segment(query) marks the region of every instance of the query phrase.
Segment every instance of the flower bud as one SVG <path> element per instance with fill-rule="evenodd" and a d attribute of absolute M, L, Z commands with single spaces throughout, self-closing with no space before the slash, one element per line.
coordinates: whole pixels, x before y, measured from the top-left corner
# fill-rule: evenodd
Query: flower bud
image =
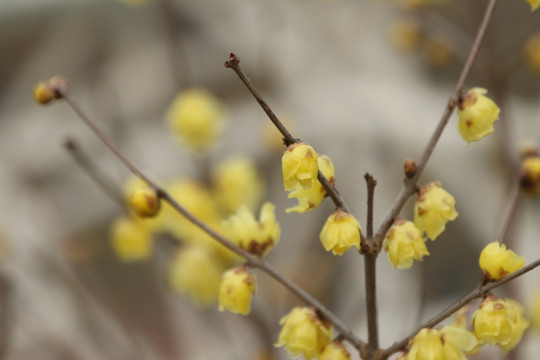
<path fill-rule="evenodd" d="M 455 200 L 452 195 L 445 191 L 437 181 L 423 186 L 419 190 L 414 210 L 414 221 L 419 230 L 427 235 L 430 239 L 435 240 L 444 230 L 447 222 L 455 220 L 458 215 L 455 209 Z"/>
<path fill-rule="evenodd" d="M 110 237 L 113 250 L 122 261 L 131 262 L 146 260 L 150 258 L 153 253 L 153 242 L 151 234 L 143 224 L 137 218 L 121 217 L 114 221 L 110 229 Z"/>
<path fill-rule="evenodd" d="M 325 347 L 320 355 L 319 360 L 350 360 L 351 358 L 350 354 L 341 342 L 333 341 Z"/>
<path fill-rule="evenodd" d="M 332 329 L 329 323 L 319 318 L 316 312 L 313 308 L 303 307 L 295 307 L 291 312 L 280 320 L 282 327 L 278 340 L 275 346 L 280 347 L 284 346 L 293 357 L 303 355 L 305 359 L 309 360 L 313 358 L 317 358 L 325 346 L 331 341 Z"/>
<path fill-rule="evenodd" d="M 251 309 L 251 296 L 255 293 L 256 287 L 255 276 L 248 272 L 245 266 L 240 266 L 227 271 L 223 274 L 219 289 L 219 311 L 227 310 L 231 312 L 243 315 L 249 314 Z"/>
<path fill-rule="evenodd" d="M 528 195 L 533 195 L 537 194 L 540 190 L 540 156 L 527 156 L 522 162 L 521 166 L 520 185 L 522 190 Z"/>
<path fill-rule="evenodd" d="M 421 233 L 418 229 L 415 224 L 409 221 L 402 220 L 398 220 L 389 231 L 383 244 L 383 249 L 388 252 L 388 256 L 394 268 L 407 269 L 411 267 L 414 260 L 422 261 L 422 257 L 429 254 Z"/>
<path fill-rule="evenodd" d="M 152 217 L 156 216 L 159 212 L 161 205 L 161 201 L 157 194 L 155 190 L 148 187 L 144 186 L 135 189 L 131 195 L 129 200 L 131 209 L 140 217 Z"/>
<path fill-rule="evenodd" d="M 33 93 L 34 99 L 38 104 L 44 105 L 49 103 L 54 100 L 63 98 L 62 97 L 66 94 L 69 89 L 68 81 L 64 78 L 59 76 L 55 76 L 50 79 L 46 82 L 40 82 L 36 85 L 35 85 Z"/>
<path fill-rule="evenodd" d="M 332 250 L 333 255 L 341 255 L 352 246 L 360 250 L 361 234 L 361 228 L 359 223 L 353 216 L 339 207 L 326 221 L 320 234 L 320 240 L 326 251 Z"/>
<path fill-rule="evenodd" d="M 485 96 L 488 90 L 481 88 L 472 88 L 465 94 L 461 96 L 457 112 L 459 117 L 458 129 L 464 140 L 468 143 L 479 140 L 484 137 L 492 133 L 494 129 L 493 124 L 498 119 L 500 111 L 498 107 L 492 100 Z"/>
<path fill-rule="evenodd" d="M 407 178 L 412 178 L 415 174 L 416 176 L 417 168 L 415 161 L 411 159 L 406 159 L 404 163 L 404 172 Z"/>
<path fill-rule="evenodd" d="M 525 259 L 521 256 L 516 255 L 513 251 L 507 250 L 505 245 L 497 242 L 492 242 L 485 247 L 480 254 L 479 265 L 486 278 L 491 281 L 495 281 L 501 279 L 523 267 L 525 263 Z"/>
<path fill-rule="evenodd" d="M 314 149 L 309 145 L 305 143 L 292 143 L 284 153 L 282 157 L 282 170 L 285 190 L 288 191 L 294 190 L 298 185 L 306 189 L 311 187 L 317 179 L 318 171 L 318 155 Z"/>

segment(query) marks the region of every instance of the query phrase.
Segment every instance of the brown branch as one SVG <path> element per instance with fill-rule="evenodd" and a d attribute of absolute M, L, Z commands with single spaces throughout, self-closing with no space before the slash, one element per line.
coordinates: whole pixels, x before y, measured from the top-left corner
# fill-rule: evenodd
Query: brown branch
<path fill-rule="evenodd" d="M 367 222 L 366 220 L 367 228 L 367 232 L 366 234 L 369 240 L 373 235 L 373 221 L 374 199 L 374 192 L 377 182 L 371 174 L 366 173 L 364 177 L 366 182 L 367 188 Z"/>
<path fill-rule="evenodd" d="M 466 62 L 463 68 L 454 91 L 449 100 L 446 108 L 434 132 L 422 154 L 420 159 L 417 163 L 417 170 L 415 175 L 409 179 L 405 179 L 404 184 L 394 203 L 382 222 L 375 236 L 376 241 L 381 243 L 392 224 L 394 219 L 399 213 L 407 200 L 415 191 L 416 185 L 448 122 L 451 115 L 458 104 L 461 93 L 476 59 L 481 45 L 485 36 L 486 32 L 496 6 L 497 0 L 490 0 L 487 6 L 480 26 Z"/>
<path fill-rule="evenodd" d="M 160 198 L 169 203 L 174 209 L 185 217 L 191 222 L 212 237 L 222 245 L 245 259 L 248 265 L 258 268 L 272 277 L 299 298 L 305 303 L 318 309 L 324 318 L 334 325 L 335 328 L 354 346 L 361 352 L 365 348 L 366 344 L 355 336 L 350 328 L 344 324 L 329 310 L 317 300 L 299 286 L 280 273 L 263 259 L 255 256 L 234 244 L 211 228 L 198 218 L 188 211 L 182 206 L 165 190 L 143 173 L 116 145 L 82 110 L 77 104 L 68 91 L 64 91 L 62 95 L 74 111 L 95 134 L 119 159 L 130 171 L 144 181 L 147 185 L 155 190 Z"/>
<path fill-rule="evenodd" d="M 267 115 L 274 125 L 280 132 L 283 136 L 285 146 L 288 146 L 300 140 L 294 137 L 277 117 L 240 67 L 239 63 L 241 59 L 233 53 L 230 53 L 229 57 L 225 63 L 225 67 L 232 69 L 238 76 L 245 85 Z M 337 207 L 343 208 L 346 212 L 350 212 L 342 197 L 337 190 L 319 170 L 318 175 L 318 180 L 319 180 L 329 196 Z"/>
<path fill-rule="evenodd" d="M 496 288 L 501 286 L 514 279 L 521 276 L 539 266 L 540 266 L 540 259 L 539 259 L 528 265 L 500 280 L 493 282 L 489 282 L 483 285 L 479 286 L 474 290 L 444 310 L 440 313 L 417 328 L 411 334 L 400 341 L 395 343 L 390 347 L 382 351 L 383 358 L 386 358 L 394 353 L 402 350 L 407 346 L 409 342 L 418 332 L 424 328 L 432 328 L 450 316 L 462 307 L 477 298 L 483 297 L 487 293 Z"/>
<path fill-rule="evenodd" d="M 497 234 L 497 241 L 502 244 L 507 239 L 511 224 L 515 214 L 515 210 L 519 199 L 520 191 L 520 184 L 519 175 L 513 174 L 512 177 L 510 187 L 505 199 L 504 204 L 503 212 L 501 218 L 499 222 L 500 225 Z"/>

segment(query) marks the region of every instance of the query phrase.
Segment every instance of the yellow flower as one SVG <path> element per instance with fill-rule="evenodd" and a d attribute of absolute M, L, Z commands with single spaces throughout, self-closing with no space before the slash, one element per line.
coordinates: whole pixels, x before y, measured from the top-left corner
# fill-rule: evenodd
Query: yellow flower
<path fill-rule="evenodd" d="M 525 259 L 521 256 L 516 255 L 513 251 L 507 250 L 505 245 L 497 242 L 491 242 L 481 252 L 479 260 L 479 265 L 487 279 L 494 281 L 501 279 L 523 267 L 525 263 Z"/>
<path fill-rule="evenodd" d="M 159 212 L 161 205 L 160 199 L 157 195 L 156 191 L 147 187 L 140 187 L 135 190 L 131 195 L 130 200 L 130 205 L 131 209 L 135 212 L 135 214 L 141 217 L 152 217 L 156 216 Z"/>
<path fill-rule="evenodd" d="M 282 170 L 285 190 L 290 191 L 296 188 L 297 184 L 304 188 L 310 188 L 317 179 L 318 171 L 318 155 L 314 149 L 309 145 L 305 143 L 294 143 L 289 146 L 282 156 Z"/>
<path fill-rule="evenodd" d="M 326 251 L 332 250 L 334 255 L 341 255 L 352 246 L 359 250 L 360 248 L 361 234 L 360 236 L 361 228 L 359 222 L 350 214 L 338 208 L 333 214 L 329 216 L 320 234 L 320 240 Z"/>
<path fill-rule="evenodd" d="M 524 332 L 529 325 L 529 322 L 523 318 L 523 309 L 521 305 L 515 301 L 508 299 L 498 299 L 488 295 L 481 304 L 474 314 L 472 319 L 474 332 L 479 341 L 487 343 L 491 345 L 498 345 L 506 352 L 512 350 L 520 341 Z"/>
<path fill-rule="evenodd" d="M 341 342 L 333 341 L 325 347 L 320 355 L 319 360 L 350 360 L 350 354 L 343 345 Z"/>
<path fill-rule="evenodd" d="M 427 249 L 421 233 L 418 229 L 415 224 L 409 221 L 402 220 L 398 220 L 389 231 L 383 244 L 383 249 L 388 252 L 389 258 L 394 268 L 407 269 L 411 267 L 414 260 L 421 261 L 424 255 L 429 255 L 429 251 Z"/>
<path fill-rule="evenodd" d="M 526 62 L 533 71 L 540 75 L 540 32 L 533 35 L 526 41 L 524 49 L 524 57 Z M 540 4 L 540 1 L 537 2 Z"/>
<path fill-rule="evenodd" d="M 493 132 L 493 124 L 498 119 L 500 111 L 498 107 L 492 100 L 485 96 L 488 90 L 481 88 L 472 88 L 466 94 L 461 96 L 457 112 L 459 117 L 458 129 L 464 140 L 468 143 L 479 140 Z"/>
<path fill-rule="evenodd" d="M 540 292 L 539 292 L 534 296 L 531 311 L 531 319 L 532 323 L 535 328 L 540 329 Z"/>
<path fill-rule="evenodd" d="M 174 258 L 169 265 L 168 274 L 169 283 L 172 289 L 178 293 L 188 296 L 194 303 L 203 306 L 207 306 L 213 304 L 217 300 L 220 282 L 221 282 L 221 273 L 223 269 L 220 263 L 205 247 L 194 245 L 186 245 L 178 250 Z"/>
<path fill-rule="evenodd" d="M 419 230 L 427 235 L 430 239 L 434 240 L 445 230 L 445 226 L 448 221 L 452 221 L 456 219 L 458 215 L 455 209 L 455 200 L 452 195 L 445 191 L 437 181 L 420 187 L 416 201 L 414 211 L 414 221 Z"/>
<path fill-rule="evenodd" d="M 295 211 L 299 213 L 303 213 L 307 211 L 310 211 L 318 207 L 322 202 L 326 196 L 326 191 L 320 182 L 316 180 L 311 187 L 307 189 L 298 184 L 293 191 L 289 193 L 288 198 L 297 198 L 300 203 L 296 206 L 286 210 L 287 213 Z M 318 168 L 331 184 L 334 185 L 335 181 L 334 167 L 329 157 L 324 155 L 318 157 Z"/>
<path fill-rule="evenodd" d="M 110 238 L 113 249 L 118 256 L 122 261 L 131 262 L 145 260 L 149 259 L 153 253 L 153 242 L 151 234 L 141 222 L 135 218 L 127 217 L 120 217 L 115 220 L 112 225 L 110 231 Z"/>
<path fill-rule="evenodd" d="M 526 194 L 531 195 L 537 194 L 540 190 L 540 157 L 536 156 L 527 156 L 522 162 L 521 169 L 520 182 L 521 188 Z"/>
<path fill-rule="evenodd" d="M 410 350 L 405 360 L 466 360 L 465 352 L 472 350 L 477 346 L 477 341 L 474 335 L 468 331 L 458 327 L 450 326 L 446 326 L 440 329 L 433 329 L 423 328 L 414 338 L 410 346 Z"/>
<path fill-rule="evenodd" d="M 215 197 L 221 207 L 228 214 L 236 212 L 241 205 L 246 205 L 250 210 L 254 210 L 261 199 L 263 192 L 263 182 L 258 173 L 253 160 L 247 157 L 235 157 L 222 162 L 215 170 L 212 177 L 214 187 Z"/>
<path fill-rule="evenodd" d="M 130 6 L 141 6 L 151 1 L 152 0 L 119 0 L 123 3 Z"/>
<path fill-rule="evenodd" d="M 210 145 L 213 145 L 221 131 L 221 119 L 223 115 L 222 105 L 210 92 L 200 89 L 192 89 L 181 92 L 173 101 L 168 111 L 167 117 L 173 133 L 190 149 L 200 152 L 207 150 Z"/>
<path fill-rule="evenodd" d="M 253 254 L 263 256 L 267 254 L 269 250 L 275 246 L 279 240 L 280 232 L 280 228 L 275 218 L 275 206 L 267 201 L 262 207 L 259 216 L 259 220 L 256 220 L 252 212 L 247 207 L 243 206 L 238 209 L 237 213 L 231 216 L 223 222 L 223 228 L 228 238 L 238 246 Z"/>
<path fill-rule="evenodd" d="M 539 6 L 540 8 L 540 0 L 525 0 L 530 4 L 531 8 L 531 11 L 534 11 L 538 9 Z"/>
<path fill-rule="evenodd" d="M 245 266 L 240 266 L 227 271 L 223 274 L 219 289 L 219 311 L 227 310 L 234 313 L 245 315 L 249 314 L 251 309 L 251 295 L 255 293 L 256 287 L 255 276 L 248 272 Z"/>
<path fill-rule="evenodd" d="M 320 319 L 313 308 L 303 307 L 294 307 L 291 312 L 280 320 L 282 327 L 278 340 L 275 346 L 280 347 L 284 346 L 293 357 L 303 355 L 306 360 L 317 358 L 325 346 L 331 341 L 332 331 L 330 324 Z"/>

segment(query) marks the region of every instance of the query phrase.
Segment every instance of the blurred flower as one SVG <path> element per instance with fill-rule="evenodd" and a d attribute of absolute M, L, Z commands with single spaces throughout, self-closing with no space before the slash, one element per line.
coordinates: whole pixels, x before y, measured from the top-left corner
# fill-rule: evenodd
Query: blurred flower
<path fill-rule="evenodd" d="M 383 249 L 388 252 L 389 258 L 394 268 L 407 269 L 411 267 L 414 260 L 422 261 L 422 257 L 429 254 L 421 233 L 418 229 L 415 224 L 409 221 L 401 220 L 397 220 L 389 231 L 383 244 Z"/>
<path fill-rule="evenodd" d="M 260 256 L 264 256 L 279 242 L 280 230 L 279 224 L 276 222 L 275 213 L 275 207 L 271 202 L 267 202 L 262 206 L 258 220 L 256 220 L 252 212 L 245 206 L 240 207 L 236 213 L 223 222 L 223 228 L 226 235 L 230 240 L 238 246 L 251 253 Z"/>
<path fill-rule="evenodd" d="M 424 53 L 425 59 L 429 65 L 438 68 L 442 68 L 450 63 L 454 56 L 454 51 L 451 43 L 447 39 L 435 38 L 428 38 L 425 44 Z"/>
<path fill-rule="evenodd" d="M 472 319 L 474 332 L 479 341 L 487 343 L 491 345 L 499 345 L 506 353 L 517 346 L 529 324 L 527 320 L 523 318 L 523 307 L 515 301 L 508 299 L 499 299 L 488 295 L 480 305 L 474 314 Z"/>
<path fill-rule="evenodd" d="M 406 358 L 408 360 L 466 360 L 465 352 L 472 350 L 477 346 L 477 341 L 474 335 L 470 332 L 462 328 L 451 326 L 446 326 L 439 329 L 434 329 L 424 328 L 414 337 L 410 346 L 410 350 Z"/>
<path fill-rule="evenodd" d="M 245 315 L 249 314 L 251 309 L 251 297 L 256 288 L 255 276 L 248 272 L 245 266 L 241 266 L 228 270 L 223 274 L 219 289 L 219 311 L 227 310 L 234 313 Z"/>
<path fill-rule="evenodd" d="M 452 221 L 456 219 L 458 215 L 455 209 L 455 198 L 442 188 L 440 182 L 433 182 L 421 187 L 418 192 L 414 210 L 414 221 L 419 230 L 427 235 L 430 239 L 434 240 L 445 230 L 445 226 L 448 221 Z"/>
<path fill-rule="evenodd" d="M 531 320 L 532 324 L 536 329 L 540 329 L 540 292 L 537 292 L 533 299 L 531 310 Z"/>
<path fill-rule="evenodd" d="M 527 64 L 536 74 L 540 75 L 540 33 L 536 33 L 527 39 L 524 48 L 524 54 L 525 60 Z M 540 1 L 537 2 L 540 4 Z"/>
<path fill-rule="evenodd" d="M 485 96 L 488 90 L 481 88 L 472 88 L 466 94 L 461 96 L 457 111 L 459 118 L 458 129 L 462 137 L 468 143 L 479 140 L 484 137 L 492 133 L 494 129 L 493 124 L 499 117 L 500 109 L 492 100 Z"/>
<path fill-rule="evenodd" d="M 341 342 L 334 341 L 325 346 L 318 360 L 351 360 L 350 354 L 343 345 Z"/>
<path fill-rule="evenodd" d="M 153 240 L 151 234 L 141 222 L 135 218 L 129 217 L 119 217 L 112 223 L 110 230 L 110 236 L 112 247 L 114 251 L 122 261 L 131 262 L 145 260 L 149 259 L 153 253 Z"/>
<path fill-rule="evenodd" d="M 282 156 L 282 170 L 285 190 L 288 191 L 294 190 L 298 185 L 304 188 L 310 188 L 317 179 L 318 171 L 318 155 L 314 149 L 309 145 L 305 143 L 294 143 L 289 146 Z"/>
<path fill-rule="evenodd" d="M 299 213 L 303 213 L 307 211 L 311 211 L 319 206 L 325 198 L 327 193 L 325 189 L 322 185 L 319 180 L 316 180 L 311 187 L 307 189 L 298 184 L 296 186 L 294 190 L 289 193 L 288 198 L 294 198 L 298 199 L 299 203 L 296 207 L 288 208 L 286 211 L 287 213 L 295 211 Z M 331 184 L 334 185 L 335 181 L 334 167 L 329 157 L 325 155 L 318 156 L 318 168 Z"/>
<path fill-rule="evenodd" d="M 135 212 L 135 214 L 141 217 L 152 217 L 156 216 L 159 212 L 161 205 L 160 199 L 157 195 L 156 191 L 147 187 L 140 187 L 135 190 L 131 195 L 130 200 L 131 209 Z"/>
<path fill-rule="evenodd" d="M 146 4 L 147 3 L 151 2 L 153 0 L 118 0 L 121 2 L 129 6 L 141 6 Z"/>
<path fill-rule="evenodd" d="M 326 221 L 320 234 L 320 240 L 326 251 L 332 250 L 334 255 L 341 255 L 353 245 L 356 249 L 360 249 L 361 233 L 360 223 L 350 214 L 339 208 L 326 220 Z"/>
<path fill-rule="evenodd" d="M 534 11 L 538 9 L 539 6 L 540 8 L 540 0 L 525 0 L 530 4 L 531 8 L 531 11 Z"/>
<path fill-rule="evenodd" d="M 306 360 L 314 358 L 318 358 L 320 353 L 327 344 L 331 341 L 332 331 L 330 325 L 319 318 L 313 308 L 303 307 L 294 307 L 291 312 L 280 320 L 282 327 L 278 340 L 275 346 L 280 347 L 284 346 L 293 357 L 303 355 Z"/>
<path fill-rule="evenodd" d="M 536 156 L 526 156 L 522 162 L 521 167 L 520 184 L 521 188 L 525 193 L 529 195 L 533 195 L 537 194 L 540 190 L 540 157 Z"/>
<path fill-rule="evenodd" d="M 421 31 L 419 26 L 417 22 L 405 20 L 403 21 L 395 22 L 391 30 L 391 38 L 392 42 L 399 50 L 406 51 L 410 51 L 418 48 L 420 44 L 422 37 Z"/>
<path fill-rule="evenodd" d="M 218 260 L 205 247 L 194 245 L 187 245 L 180 248 L 169 265 L 168 274 L 169 282 L 171 289 L 180 294 L 187 296 L 196 304 L 203 306 L 214 304 L 218 297 L 219 286 L 221 281 L 221 274 L 223 268 Z"/>
<path fill-rule="evenodd" d="M 234 213 L 241 205 L 245 205 L 251 210 L 255 209 L 262 197 L 264 185 L 253 160 L 247 157 L 236 157 L 225 160 L 213 171 L 213 181 L 215 197 L 220 206 L 227 214 Z"/>
<path fill-rule="evenodd" d="M 209 91 L 200 89 L 193 89 L 183 91 L 173 100 L 168 111 L 167 117 L 173 133 L 189 148 L 198 152 L 203 152 L 216 142 L 217 138 L 221 131 L 221 122 L 224 112 L 222 104 Z"/>
<path fill-rule="evenodd" d="M 494 281 L 501 279 L 523 267 L 525 263 L 525 259 L 521 256 L 516 255 L 513 251 L 507 250 L 505 245 L 497 242 L 491 242 L 481 252 L 479 260 L 479 265 L 487 279 Z"/>

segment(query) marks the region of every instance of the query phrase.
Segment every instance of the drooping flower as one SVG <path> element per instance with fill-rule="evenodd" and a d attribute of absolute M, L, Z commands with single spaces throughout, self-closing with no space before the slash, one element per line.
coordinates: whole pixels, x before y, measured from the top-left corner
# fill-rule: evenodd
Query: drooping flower
<path fill-rule="evenodd" d="M 356 249 L 360 249 L 361 233 L 361 228 L 359 223 L 353 216 L 339 207 L 326 221 L 320 234 L 320 240 L 326 251 L 332 250 L 334 255 L 341 255 L 351 247 L 355 247 Z"/>
<path fill-rule="evenodd" d="M 488 90 L 481 88 L 472 88 L 465 94 L 461 96 L 457 112 L 459 117 L 458 129 L 464 140 L 468 143 L 479 140 L 493 132 L 493 125 L 499 116 L 500 110 L 496 104 L 489 98 L 485 96 Z"/>
<path fill-rule="evenodd" d="M 284 346 L 293 357 L 303 355 L 306 360 L 317 358 L 325 346 L 331 341 L 332 331 L 330 324 L 320 319 L 313 308 L 305 307 L 294 307 L 291 312 L 280 320 L 282 327 L 278 340 L 275 346 L 280 347 Z"/>
<path fill-rule="evenodd" d="M 497 345 L 507 352 L 515 348 L 521 339 L 524 332 L 530 324 L 523 316 L 523 307 L 514 300 L 487 296 L 474 313 L 472 321 L 474 332 L 479 341 L 485 343 L 492 345 Z"/>
<path fill-rule="evenodd" d="M 383 244 L 383 249 L 388 252 L 389 258 L 394 268 L 407 269 L 411 267 L 414 260 L 422 261 L 422 257 L 429 254 L 421 233 L 418 229 L 415 224 L 409 221 L 401 220 L 397 220 L 389 231 Z"/>
<path fill-rule="evenodd" d="M 130 197 L 130 205 L 131 209 L 135 212 L 135 214 L 141 217 L 153 217 L 157 215 L 161 207 L 161 203 L 156 191 L 148 187 L 139 187 L 133 191 Z"/>
<path fill-rule="evenodd" d="M 195 151 L 200 152 L 207 150 L 217 139 L 221 131 L 221 123 L 223 116 L 223 105 L 208 91 L 200 89 L 192 89 L 181 92 L 173 101 L 168 111 L 167 117 L 173 133 L 189 148 Z"/>
<path fill-rule="evenodd" d="M 249 252 L 260 256 L 264 256 L 276 245 L 279 240 L 280 232 L 280 228 L 275 217 L 275 206 L 271 203 L 267 202 L 262 206 L 258 220 L 256 220 L 254 215 L 247 207 L 243 206 L 238 209 L 237 213 L 231 216 L 221 224 L 228 238 L 240 247 Z"/>
<path fill-rule="evenodd" d="M 505 245 L 498 242 L 491 242 L 481 252 L 479 260 L 479 265 L 487 279 L 494 281 L 501 279 L 523 267 L 525 263 L 525 259 L 521 256 L 516 255 L 512 250 L 507 250 Z"/>
<path fill-rule="evenodd" d="M 225 272 L 222 276 L 222 278 L 219 289 L 219 311 L 227 310 L 234 313 L 245 315 L 249 314 L 251 310 L 251 296 L 255 293 L 256 287 L 255 276 L 247 271 L 246 266 L 239 266 Z"/>
<path fill-rule="evenodd" d="M 319 360 L 351 360 L 350 354 L 341 342 L 333 341 L 324 347 L 322 352 L 319 357 Z"/>
<path fill-rule="evenodd" d="M 316 180 L 310 188 L 305 188 L 299 184 L 297 184 L 294 190 L 288 194 L 288 198 L 294 198 L 298 199 L 299 203 L 296 207 L 289 208 L 286 211 L 287 213 L 295 211 L 295 212 L 302 213 L 313 210 L 319 206 L 325 198 L 327 193 L 325 189 L 322 185 L 319 180 Z M 334 185 L 335 179 L 334 167 L 329 157 L 325 155 L 318 156 L 318 168 L 331 184 Z"/>
<path fill-rule="evenodd" d="M 406 358 L 408 360 L 467 360 L 465 353 L 473 349 L 477 346 L 477 341 L 474 335 L 470 332 L 462 328 L 451 326 L 446 326 L 439 329 L 434 329 L 424 328 L 414 337 L 410 346 L 410 350 Z"/>
<path fill-rule="evenodd" d="M 455 220 L 458 215 L 455 209 L 455 198 L 442 188 L 440 182 L 433 182 L 423 186 L 419 190 L 414 209 L 414 221 L 416 225 L 421 232 L 426 234 L 428 238 L 435 240 L 444 230 L 447 222 Z"/>
<path fill-rule="evenodd" d="M 317 179 L 318 171 L 318 154 L 311 146 L 305 143 L 293 143 L 287 148 L 282 157 L 282 170 L 285 190 L 288 191 L 294 190 L 298 185 L 304 188 L 309 188 L 314 184 Z"/>
<path fill-rule="evenodd" d="M 120 217 L 115 220 L 112 225 L 110 231 L 110 237 L 113 250 L 121 260 L 128 262 L 140 261 L 149 259 L 153 253 L 153 240 L 151 234 L 143 224 L 138 219 L 131 217 Z"/>

